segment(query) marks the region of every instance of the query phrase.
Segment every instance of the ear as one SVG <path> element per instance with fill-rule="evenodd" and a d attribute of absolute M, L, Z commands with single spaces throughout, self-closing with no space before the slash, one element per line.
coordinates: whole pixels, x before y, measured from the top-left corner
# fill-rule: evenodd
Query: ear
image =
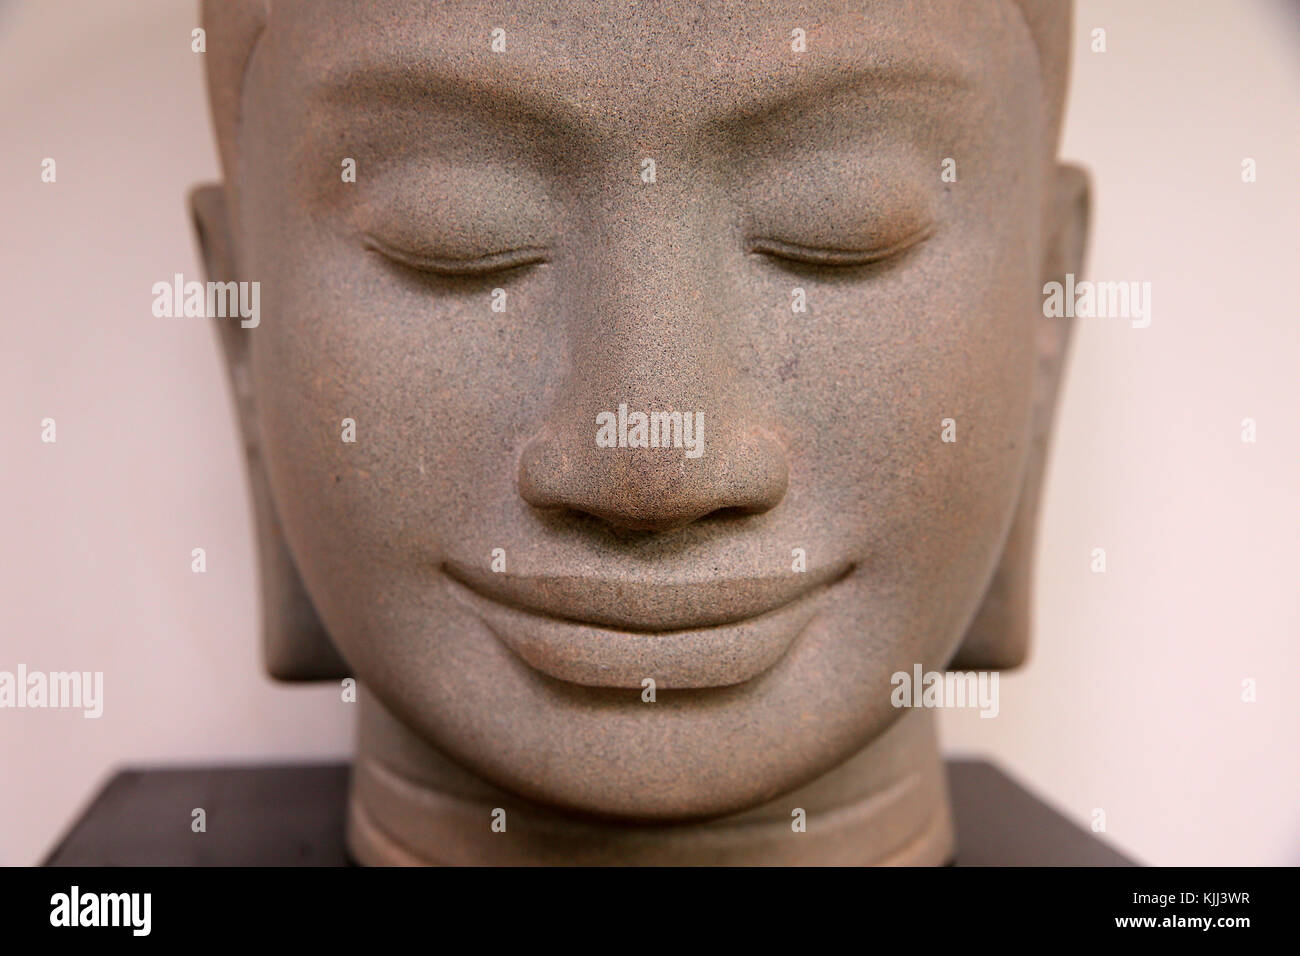
<path fill-rule="evenodd" d="M 261 454 L 252 375 L 249 362 L 251 336 L 257 332 L 255 328 L 244 329 L 239 322 L 216 320 L 216 328 L 232 386 L 253 501 L 262 588 L 264 665 L 273 678 L 289 681 L 338 679 L 351 673 L 321 623 L 288 548 L 276 510 Z M 191 215 L 209 281 L 236 281 L 238 273 L 223 187 L 211 185 L 195 188 L 190 195 Z"/>
<path fill-rule="evenodd" d="M 1038 507 L 1049 440 L 1072 327 L 1071 318 L 1047 318 L 1039 314 L 1034 319 L 1037 331 L 1034 407 L 1028 459 L 1016 511 L 999 563 L 984 598 L 949 668 L 955 670 L 994 670 L 1019 666 L 1028 657 L 1033 556 Z M 1086 172 L 1077 166 L 1056 165 L 1044 226 L 1045 244 L 1041 282 L 1064 281 L 1065 274 L 1081 272 L 1087 236 L 1089 212 L 1089 186 Z"/>

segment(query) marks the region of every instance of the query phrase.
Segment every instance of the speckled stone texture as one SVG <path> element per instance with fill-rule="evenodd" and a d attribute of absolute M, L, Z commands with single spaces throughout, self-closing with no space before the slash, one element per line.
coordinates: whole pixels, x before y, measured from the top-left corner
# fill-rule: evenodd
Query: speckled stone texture
<path fill-rule="evenodd" d="M 895 706 L 892 676 L 902 671 L 1014 667 L 1026 655 L 1034 513 L 1070 325 L 1041 315 L 1041 284 L 1080 266 L 1088 206 L 1085 175 L 1056 161 L 1070 25 L 1069 4 L 1037 0 L 830 3 L 559 0 L 548 4 L 363 0 L 224 0 L 203 4 L 213 116 L 225 182 L 195 191 L 192 203 L 210 279 L 260 282 L 262 322 L 255 330 L 217 319 L 245 439 L 261 546 L 268 670 L 281 679 L 358 679 L 361 735 L 348 824 L 352 853 L 368 863 L 943 863 L 953 857 L 953 829 L 931 711 Z"/>

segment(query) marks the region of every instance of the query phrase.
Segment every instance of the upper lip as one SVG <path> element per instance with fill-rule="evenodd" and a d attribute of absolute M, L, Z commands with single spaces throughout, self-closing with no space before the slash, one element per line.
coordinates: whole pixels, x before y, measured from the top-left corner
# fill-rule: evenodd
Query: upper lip
<path fill-rule="evenodd" d="M 848 575 L 854 568 L 849 562 L 808 568 L 806 572 L 774 575 L 653 580 L 593 575 L 524 575 L 494 571 L 450 559 L 441 566 L 445 574 L 482 597 L 522 611 L 573 623 L 635 632 L 656 633 L 712 627 L 740 622 L 776 610 Z"/>

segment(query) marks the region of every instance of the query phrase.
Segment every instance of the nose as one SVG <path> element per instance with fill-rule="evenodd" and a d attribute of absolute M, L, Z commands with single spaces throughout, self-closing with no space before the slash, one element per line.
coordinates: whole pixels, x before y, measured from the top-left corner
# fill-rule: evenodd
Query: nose
<path fill-rule="evenodd" d="M 758 515 L 777 506 L 788 487 L 787 455 L 759 400 L 736 367 L 747 336 L 743 309 L 719 270 L 703 229 L 686 236 L 679 223 L 658 232 L 643 222 L 634 234 L 606 236 L 583 262 L 583 281 L 568 286 L 570 370 L 545 419 L 524 446 L 519 460 L 518 493 L 534 508 L 590 515 L 616 529 L 665 532 L 720 513 Z"/>
<path fill-rule="evenodd" d="M 561 510 L 593 516 L 617 529 L 662 532 L 681 527 L 713 514 L 760 514 L 776 506 L 784 496 L 789 479 L 783 448 L 767 433 L 734 421 L 713 421 L 708 411 L 695 410 L 691 439 L 700 438 L 703 445 L 652 448 L 628 447 L 601 447 L 595 443 L 595 416 L 575 417 L 571 426 L 552 422 L 526 445 L 520 461 L 519 492 L 526 502 L 539 509 Z M 610 434 L 617 435 L 619 412 L 609 412 L 603 419 Z M 643 413 L 650 421 L 675 423 L 678 417 L 659 408 L 660 416 Z M 699 447 L 699 458 L 688 456 Z"/>

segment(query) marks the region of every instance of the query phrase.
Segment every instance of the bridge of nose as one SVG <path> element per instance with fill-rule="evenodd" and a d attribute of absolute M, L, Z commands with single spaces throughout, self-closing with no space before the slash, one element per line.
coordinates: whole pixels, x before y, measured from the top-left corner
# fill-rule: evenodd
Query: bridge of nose
<path fill-rule="evenodd" d="M 701 221 L 700 216 L 717 217 L 716 205 L 694 203 L 680 185 L 644 184 L 631 177 L 594 202 L 588 240 L 572 254 L 573 278 L 559 282 L 566 309 L 565 342 L 570 352 L 570 370 L 544 423 L 526 444 L 520 461 L 519 490 L 526 501 L 539 508 L 565 508 L 597 516 L 615 526 L 665 531 L 725 508 L 755 513 L 773 507 L 783 494 L 788 476 L 783 450 L 758 421 L 762 406 L 738 370 L 754 305 L 746 306 L 721 254 L 733 238 L 723 222 Z"/>

